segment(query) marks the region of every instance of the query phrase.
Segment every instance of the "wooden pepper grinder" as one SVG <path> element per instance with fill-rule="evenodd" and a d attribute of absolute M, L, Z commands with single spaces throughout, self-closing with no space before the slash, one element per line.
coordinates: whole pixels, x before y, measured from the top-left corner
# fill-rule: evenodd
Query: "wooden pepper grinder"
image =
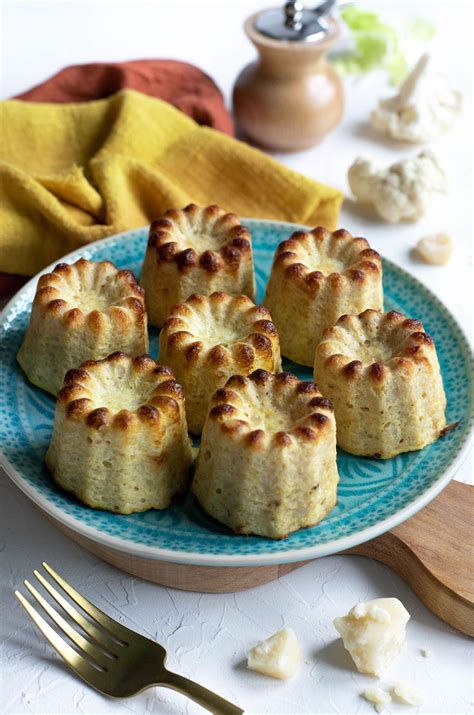
<path fill-rule="evenodd" d="M 326 15 L 335 4 L 335 0 L 328 0 L 314 10 L 304 9 L 302 2 L 297 0 L 285 4 L 284 9 L 271 9 L 249 16 L 244 25 L 246 34 L 256 47 L 259 54 L 258 59 L 244 68 L 236 80 L 233 94 L 234 112 L 242 129 L 252 141 L 269 149 L 288 151 L 305 149 L 321 141 L 341 120 L 344 102 L 344 95 L 342 83 L 338 75 L 327 63 L 325 57 L 327 51 L 336 41 L 339 35 L 338 23 Z"/>

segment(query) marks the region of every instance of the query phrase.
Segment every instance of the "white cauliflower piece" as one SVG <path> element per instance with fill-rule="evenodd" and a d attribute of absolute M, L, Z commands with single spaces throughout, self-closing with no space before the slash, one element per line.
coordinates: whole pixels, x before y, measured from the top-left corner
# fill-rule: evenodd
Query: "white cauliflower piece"
<path fill-rule="evenodd" d="M 370 114 L 370 120 L 373 127 L 381 133 L 397 140 L 422 144 L 431 141 L 451 127 L 462 106 L 462 95 L 451 87 L 445 78 L 430 71 L 429 66 L 430 59 L 428 54 L 424 54 L 402 85 L 398 94 L 390 98 L 379 101 L 379 106 Z"/>
<path fill-rule="evenodd" d="M 423 150 L 416 156 L 398 162 L 385 169 L 375 169 L 370 161 L 360 158 L 356 159 L 348 171 L 348 179 L 351 190 L 359 202 L 372 206 L 381 218 L 391 223 L 398 223 L 402 221 L 416 221 L 425 213 L 431 202 L 433 193 L 444 193 L 446 189 L 446 176 L 435 155 L 429 150 Z"/>

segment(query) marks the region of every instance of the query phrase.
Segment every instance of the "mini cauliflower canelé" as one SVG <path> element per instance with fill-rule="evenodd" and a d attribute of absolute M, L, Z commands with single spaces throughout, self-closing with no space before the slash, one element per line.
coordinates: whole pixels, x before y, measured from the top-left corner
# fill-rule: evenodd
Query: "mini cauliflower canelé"
<path fill-rule="evenodd" d="M 269 308 L 279 333 L 282 354 L 295 362 L 313 367 L 315 349 L 325 328 L 334 324 L 343 313 L 357 313 L 367 308 L 383 309 L 382 264 L 379 254 L 371 248 L 365 238 L 355 237 L 342 228 L 331 233 L 321 226 L 307 232 L 297 231 L 279 245 L 276 251 L 263 303 Z"/>
<path fill-rule="evenodd" d="M 67 491 L 72 493 L 89 506 L 123 514 L 168 507 L 174 497 L 186 489 L 193 460 L 190 440 L 187 433 L 183 392 L 169 368 L 158 366 L 150 356 L 144 355 L 133 358 L 119 352 L 99 361 L 86 361 L 79 368 L 68 371 L 57 399 L 53 434 L 46 456 L 46 464 L 56 483 Z"/>
<path fill-rule="evenodd" d="M 205 422 L 192 489 L 204 511 L 239 534 L 253 534 L 279 539 L 300 528 L 311 526 L 321 521 L 336 504 L 338 477 L 336 461 L 336 427 L 331 402 L 322 396 L 317 386 L 309 382 L 303 382 L 287 371 L 275 375 L 259 368 L 248 377 L 233 376 L 213 396 L 210 410 Z"/>
<path fill-rule="evenodd" d="M 209 294 L 215 291 L 221 291 L 234 295 L 244 294 L 253 299 L 255 295 L 255 284 L 250 230 L 241 224 L 237 216 L 213 205 L 202 208 L 192 204 L 181 210 L 171 209 L 151 224 L 140 284 L 145 288 L 149 321 L 151 325 L 161 327 L 175 304 L 185 301 L 191 294 L 198 293 Z"/>
<path fill-rule="evenodd" d="M 267 308 L 255 305 L 247 296 L 232 296 L 217 291 L 209 296 L 196 294 L 189 297 L 187 301 L 174 307 L 160 334 L 160 363 L 170 365 L 185 392 L 188 427 L 192 433 L 201 433 L 211 396 L 231 375 L 238 374 L 246 375 L 258 368 L 263 368 L 272 372 L 281 370 L 281 360 L 278 334 Z"/>
<path fill-rule="evenodd" d="M 42 275 L 39 279 L 28 325 L 17 359 L 28 378 L 35 385 L 56 395 L 67 371 L 90 359 L 101 359 L 116 351 L 121 351 L 134 355 L 146 353 L 148 348 L 147 318 L 142 290 L 130 270 L 118 270 L 111 261 L 96 262 L 80 259 L 72 265 L 59 263 L 51 273 Z"/>
<path fill-rule="evenodd" d="M 445 415 L 446 401 L 435 345 L 431 337 L 424 332 L 423 325 L 418 320 L 409 319 L 394 310 L 386 314 L 369 309 L 358 315 L 343 315 L 334 326 L 326 330 L 316 350 L 314 376 L 324 395 L 331 399 L 334 406 L 337 425 L 337 440 L 340 447 L 355 455 L 389 458 L 403 452 L 421 449 L 440 437 L 446 425 Z"/>
<path fill-rule="evenodd" d="M 417 155 L 400 161 L 385 169 L 376 168 L 366 159 L 358 158 L 350 167 L 348 173 L 348 181 L 353 194 L 360 203 L 373 207 L 377 214 L 389 223 L 397 223 L 403 221 L 415 221 L 422 217 L 432 202 L 434 194 L 446 192 L 446 176 L 435 155 L 429 150 L 423 150 Z"/>

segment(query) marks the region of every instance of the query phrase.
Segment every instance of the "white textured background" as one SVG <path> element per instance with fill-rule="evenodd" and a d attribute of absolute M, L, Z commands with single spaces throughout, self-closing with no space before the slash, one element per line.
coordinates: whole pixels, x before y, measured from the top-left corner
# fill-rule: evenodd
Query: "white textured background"
<path fill-rule="evenodd" d="M 113 616 L 162 643 L 169 650 L 169 667 L 232 699 L 252 713 L 369 713 L 374 711 L 358 694 L 373 681 L 355 671 L 331 624 L 334 616 L 343 614 L 358 601 L 381 596 L 399 596 L 411 614 L 406 651 L 387 676 L 387 684 L 402 676 L 425 692 L 426 702 L 420 709 L 391 704 L 385 712 L 442 713 L 472 713 L 472 643 L 431 614 L 397 576 L 381 565 L 359 557 L 337 556 L 316 561 L 269 585 L 238 594 L 202 595 L 164 589 L 120 573 L 71 543 L 42 517 L 4 475 L 0 483 L 0 511 L 2 678 L 0 709 L 2 713 L 138 713 L 196 713 L 204 711 L 173 692 L 155 688 L 126 701 L 111 701 L 97 694 L 72 676 L 29 622 L 11 592 L 46 559 L 90 599 Z M 193 61 L 214 77 L 229 99 L 234 77 L 255 53 L 241 31 L 242 20 L 259 6 L 259 2 L 173 2 L 2 2 L 2 97 L 21 92 L 69 63 L 95 61 L 114 61 L 146 57 L 167 57 Z M 449 171 L 450 194 L 437 202 L 429 216 L 416 224 L 389 227 L 346 203 L 341 215 L 341 226 L 367 237 L 375 248 L 420 278 L 448 305 L 466 331 L 472 337 L 472 2 L 415 2 L 385 3 L 367 3 L 391 15 L 425 14 L 439 27 L 435 48 L 439 63 L 465 95 L 464 111 L 454 130 L 433 145 Z M 342 125 L 320 146 L 306 152 L 278 157 L 291 167 L 347 191 L 346 169 L 360 153 L 389 163 L 416 150 L 377 140 L 365 123 L 377 95 L 389 91 L 380 75 L 347 86 L 347 109 Z M 285 684 L 245 671 L 245 655 L 254 642 L 268 636 L 284 624 L 295 628 L 304 650 L 305 662 L 297 678 Z M 441 269 L 424 266 L 410 260 L 410 248 L 423 235 L 438 230 L 449 230 L 455 241 L 456 251 L 449 265 Z M 464 481 L 471 479 L 473 462 L 469 459 L 457 474 Z M 422 647 L 433 651 L 430 658 L 420 656 Z"/>

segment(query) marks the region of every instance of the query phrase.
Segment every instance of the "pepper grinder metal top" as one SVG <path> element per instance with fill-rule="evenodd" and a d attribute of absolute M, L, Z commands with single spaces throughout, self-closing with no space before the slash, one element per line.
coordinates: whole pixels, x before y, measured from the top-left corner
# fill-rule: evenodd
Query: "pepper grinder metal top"
<path fill-rule="evenodd" d="M 294 0 L 283 7 L 263 11 L 249 17 L 244 24 L 245 32 L 258 51 L 258 59 L 242 70 L 235 83 L 233 97 L 235 115 L 243 132 L 255 143 L 267 148 L 288 151 L 304 149 L 317 143 L 339 123 L 343 111 L 344 97 L 342 82 L 334 70 L 327 64 L 325 56 L 327 51 L 336 41 L 339 35 L 339 26 L 336 20 L 327 16 L 337 0 L 327 0 L 313 10 L 306 9 L 300 0 Z"/>
<path fill-rule="evenodd" d="M 257 31 L 273 39 L 295 42 L 310 42 L 320 40 L 325 34 L 329 28 L 325 15 L 331 11 L 337 0 L 327 0 L 314 9 L 305 9 L 303 2 L 299 0 L 290 0 L 280 9 L 271 9 L 264 11 L 257 16 L 254 24 Z"/>

